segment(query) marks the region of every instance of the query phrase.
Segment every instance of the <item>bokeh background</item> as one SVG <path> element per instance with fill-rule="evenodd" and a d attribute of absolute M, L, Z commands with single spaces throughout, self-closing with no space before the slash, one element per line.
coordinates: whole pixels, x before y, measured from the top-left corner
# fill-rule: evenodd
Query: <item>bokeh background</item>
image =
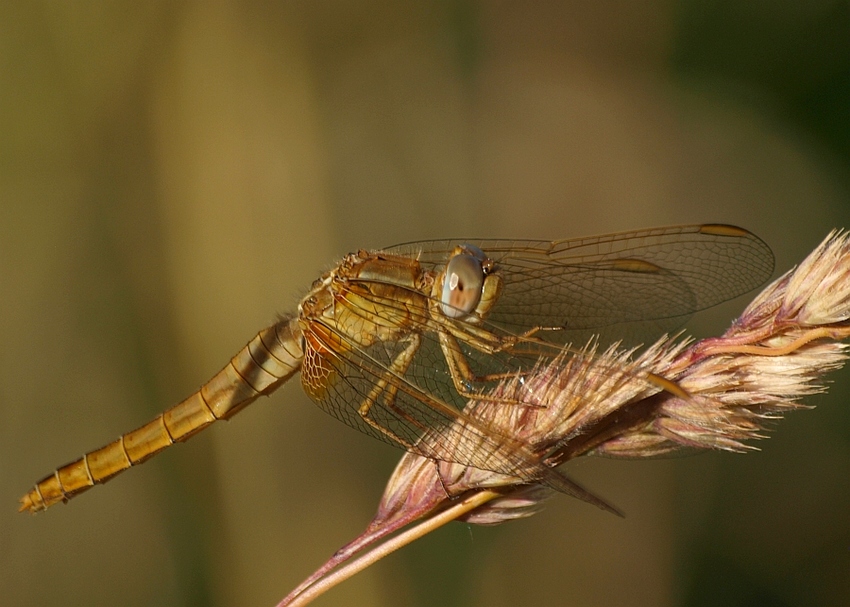
<path fill-rule="evenodd" d="M 180 446 L 65 505 L 35 517 L 16 513 L 17 500 L 38 477 L 142 423 L 200 386 L 261 328 L 289 309 L 323 270 L 345 252 L 418 239 L 457 236 L 560 238 L 672 223 L 723 222 L 745 225 L 773 245 L 781 272 L 799 260 L 834 227 L 850 226 L 850 1 L 689 0 L 513 3 L 436 0 L 429 2 L 18 2 L 0 1 L 0 602 L 4 605 L 271 606 L 367 524 L 399 453 L 328 418 L 294 384 Z M 562 496 L 535 518 L 485 530 L 454 523 L 394 555 L 318 600 L 316 605 L 386 605 L 799 606 L 850 605 L 850 373 L 834 373 L 830 395 L 808 399 L 817 409 L 792 414 L 753 455 L 715 454 L 646 462 L 585 459 L 570 472 L 629 513 L 624 521 Z M 700 336 L 723 329 L 745 300 L 696 317 L 688 328 Z"/>

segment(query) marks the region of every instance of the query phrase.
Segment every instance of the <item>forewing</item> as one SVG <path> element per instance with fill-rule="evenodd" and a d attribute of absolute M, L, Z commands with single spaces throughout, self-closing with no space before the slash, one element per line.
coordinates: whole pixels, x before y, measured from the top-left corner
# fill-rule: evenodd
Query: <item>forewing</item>
<path fill-rule="evenodd" d="M 413 243 L 390 248 L 387 252 L 417 256 L 422 264 L 440 270 L 453 249 L 460 244 L 475 244 L 494 260 L 504 279 L 504 289 L 487 320 L 513 333 L 520 333 L 534 327 L 549 327 L 561 330 L 539 334 L 559 343 L 582 343 L 592 335 L 599 335 L 603 344 L 619 338 L 633 344 L 678 328 L 695 312 L 741 295 L 765 282 L 773 272 L 773 256 L 768 246 L 756 236 L 742 228 L 712 224 L 658 228 L 560 241 L 452 240 Z"/>

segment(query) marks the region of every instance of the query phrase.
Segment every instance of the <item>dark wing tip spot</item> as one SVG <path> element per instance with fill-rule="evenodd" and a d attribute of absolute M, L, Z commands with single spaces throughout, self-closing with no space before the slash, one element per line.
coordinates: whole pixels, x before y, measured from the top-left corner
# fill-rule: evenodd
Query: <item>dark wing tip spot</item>
<path fill-rule="evenodd" d="M 750 236 L 753 234 L 747 230 L 736 226 L 724 224 L 705 224 L 700 226 L 699 231 L 704 234 L 721 236 L 742 237 Z"/>
<path fill-rule="evenodd" d="M 623 258 L 621 259 L 613 260 L 610 267 L 615 270 L 638 273 L 660 273 L 664 271 L 660 266 L 645 260 L 637 259 Z"/>

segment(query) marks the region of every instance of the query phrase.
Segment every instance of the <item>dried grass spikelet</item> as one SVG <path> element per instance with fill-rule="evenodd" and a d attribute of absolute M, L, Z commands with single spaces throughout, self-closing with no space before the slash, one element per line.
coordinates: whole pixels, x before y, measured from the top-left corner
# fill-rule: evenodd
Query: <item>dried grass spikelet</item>
<path fill-rule="evenodd" d="M 522 377 L 503 382 L 492 393 L 492 401 L 470 401 L 463 413 L 538 456 L 541 465 L 552 468 L 576 457 L 589 454 L 634 458 L 654 456 L 685 447 L 741 452 L 755 448 L 746 441 L 762 438 L 766 422 L 780 418 L 785 411 L 806 407 L 798 402 L 802 397 L 824 391 L 821 376 L 844 365 L 847 345 L 838 342 L 850 335 L 850 242 L 846 232 L 834 231 L 800 265 L 765 288 L 722 336 L 697 341 L 664 337 L 641 352 L 619 349 L 616 344 L 600 352 L 593 342 L 577 352 L 566 352 Z M 362 535 L 343 548 L 279 605 L 302 605 L 387 554 L 453 519 L 488 525 L 532 515 L 554 491 L 545 483 L 531 483 L 505 474 L 449 462 L 437 462 L 408 452 L 402 457 L 385 490 L 377 514 Z M 465 433 L 459 420 L 455 427 L 424 435 L 421 441 L 441 441 L 441 445 L 468 450 L 476 433 Z M 531 394 L 539 407 L 506 406 L 504 402 L 528 401 Z M 382 543 L 377 542 L 414 522 L 414 526 Z"/>

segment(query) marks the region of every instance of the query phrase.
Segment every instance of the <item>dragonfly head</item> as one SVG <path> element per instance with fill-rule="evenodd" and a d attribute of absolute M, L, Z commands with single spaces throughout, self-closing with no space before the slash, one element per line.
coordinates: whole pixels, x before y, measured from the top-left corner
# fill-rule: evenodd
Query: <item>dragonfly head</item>
<path fill-rule="evenodd" d="M 435 286 L 435 295 L 439 294 L 441 311 L 446 317 L 474 323 L 485 317 L 497 299 L 501 288 L 501 279 L 495 272 L 495 263 L 480 249 L 472 245 L 462 245 L 455 248 L 446 266 Z"/>

